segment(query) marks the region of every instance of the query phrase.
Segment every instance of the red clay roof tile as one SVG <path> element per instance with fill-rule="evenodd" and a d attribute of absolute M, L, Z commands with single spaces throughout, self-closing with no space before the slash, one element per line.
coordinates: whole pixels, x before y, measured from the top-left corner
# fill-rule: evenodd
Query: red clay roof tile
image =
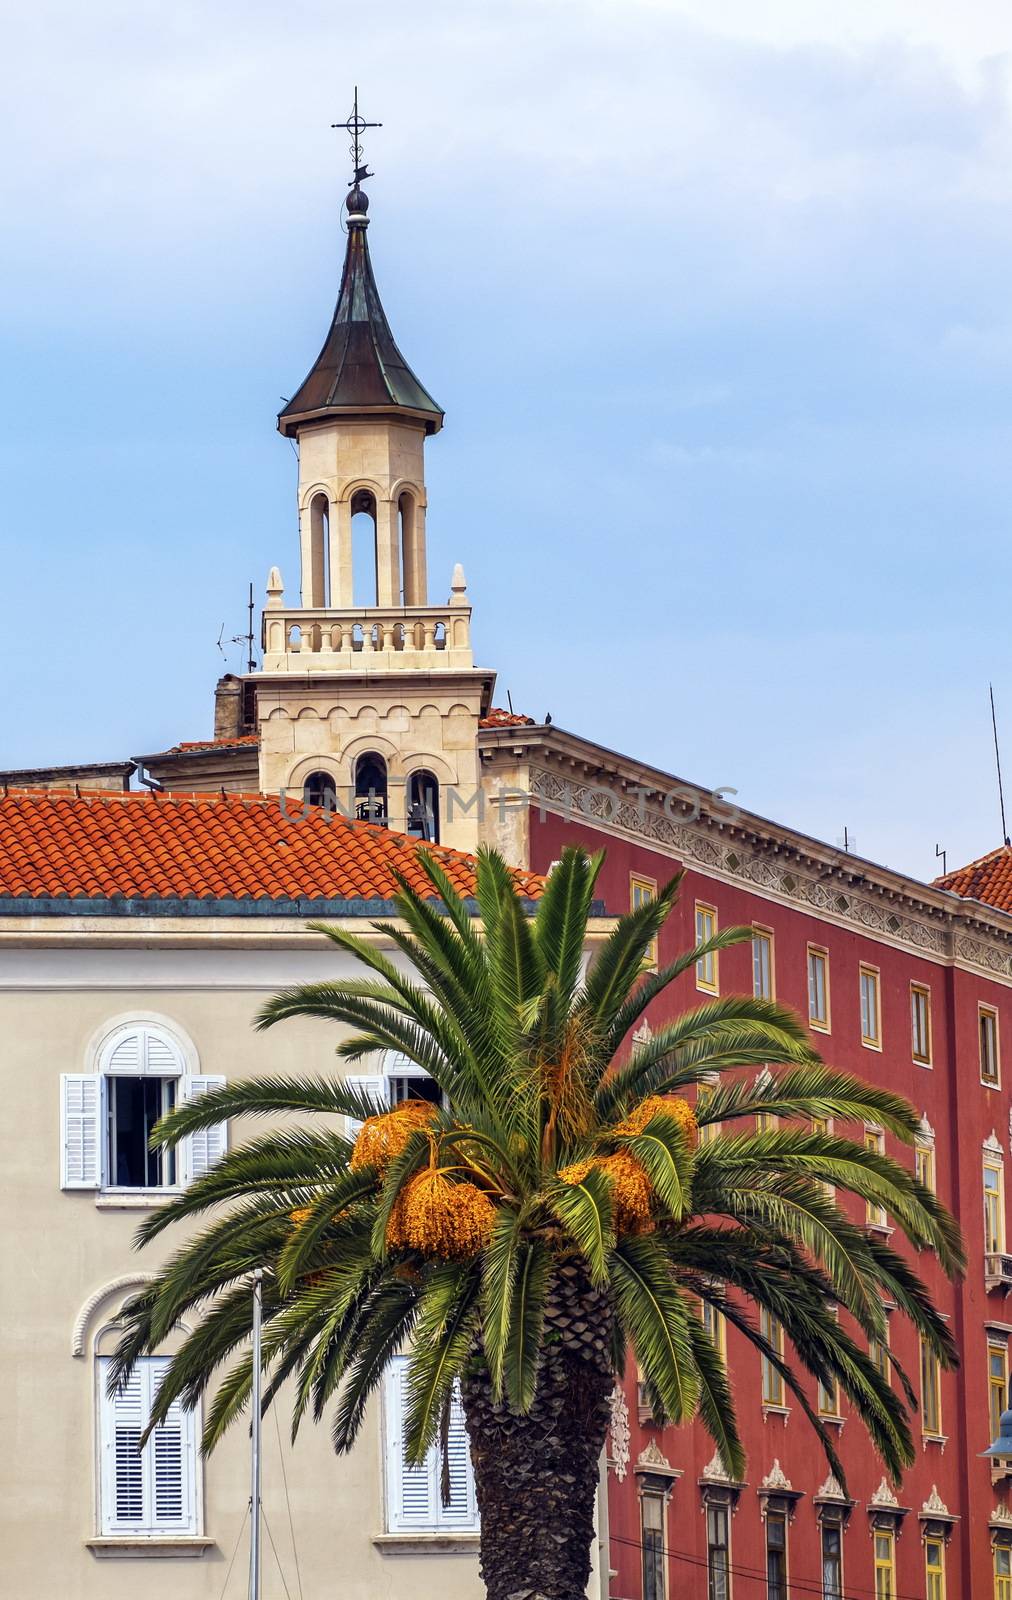
<path fill-rule="evenodd" d="M 286 817 L 278 800 L 255 794 L 177 794 L 11 790 L 0 796 L 0 898 L 85 898 L 389 899 L 395 892 L 394 868 L 421 894 L 433 894 L 417 860 L 421 842 L 377 825 L 351 821 L 316 808 L 290 806 Z M 475 890 L 474 858 L 456 850 L 429 845 L 460 893 L 471 896 Z M 518 870 L 514 877 L 525 895 L 535 899 L 543 890 L 543 878 Z"/>
<path fill-rule="evenodd" d="M 935 880 L 936 886 L 953 892 L 963 897 L 977 900 L 1003 911 L 1012 912 L 1012 847 L 1004 845 L 984 856 Z"/>
<path fill-rule="evenodd" d="M 532 717 L 522 714 L 518 714 L 499 708 L 492 708 L 479 722 L 479 728 L 490 728 L 516 726 L 536 726 L 535 721 Z"/>

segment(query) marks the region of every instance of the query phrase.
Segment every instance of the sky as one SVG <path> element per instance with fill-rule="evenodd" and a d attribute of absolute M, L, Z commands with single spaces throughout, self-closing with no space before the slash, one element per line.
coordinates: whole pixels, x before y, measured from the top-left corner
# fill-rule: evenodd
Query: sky
<path fill-rule="evenodd" d="M 0 84 L 0 545 L 6 602 L 0 649 L 5 708 L 0 767 L 124 758 L 210 735 L 214 679 L 240 667 L 245 591 L 276 563 L 297 589 L 296 461 L 274 418 L 317 354 L 337 295 L 348 140 L 329 126 L 347 116 L 356 82 L 364 113 L 384 126 L 369 136 L 372 258 L 388 315 L 405 356 L 446 410 L 446 429 L 427 446 L 430 594 L 440 600 L 458 559 L 467 573 L 478 659 L 498 672 L 497 699 L 698 783 L 736 787 L 740 805 L 836 844 L 846 828 L 859 853 L 926 879 L 1002 842 L 987 687 L 993 680 L 1012 804 L 1012 302 L 1012 16 L 1000 0 L 497 0 L 260 2 L 7 0 Z"/>

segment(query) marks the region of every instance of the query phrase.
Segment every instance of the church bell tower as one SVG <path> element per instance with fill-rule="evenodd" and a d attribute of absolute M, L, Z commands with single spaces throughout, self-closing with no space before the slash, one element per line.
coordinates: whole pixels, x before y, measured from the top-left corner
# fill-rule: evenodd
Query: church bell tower
<path fill-rule="evenodd" d="M 263 667 L 255 676 L 261 790 L 333 806 L 340 812 L 470 851 L 478 844 L 478 721 L 490 704 L 495 674 L 474 667 L 470 635 L 471 610 L 460 565 L 455 567 L 446 604 L 429 604 L 425 535 L 425 442 L 442 428 L 443 411 L 411 371 L 395 342 L 377 290 L 367 242 L 369 200 L 359 184 L 366 170 L 356 164 L 356 179 L 347 198 L 347 246 L 337 305 L 323 348 L 302 385 L 278 417 L 278 428 L 297 445 L 301 591 L 298 606 L 286 599 L 280 571 L 271 569 L 263 618 Z"/>

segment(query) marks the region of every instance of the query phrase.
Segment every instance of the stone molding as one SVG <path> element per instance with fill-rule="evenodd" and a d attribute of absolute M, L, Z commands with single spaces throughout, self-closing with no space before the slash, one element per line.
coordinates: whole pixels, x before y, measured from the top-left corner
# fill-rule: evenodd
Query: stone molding
<path fill-rule="evenodd" d="M 746 842 L 728 841 L 704 822 L 687 822 L 668 815 L 662 808 L 622 795 L 621 778 L 613 785 L 584 783 L 542 767 L 532 766 L 529 773 L 530 801 L 563 808 L 577 816 L 670 850 L 689 865 L 720 874 L 761 893 L 770 893 L 806 912 L 819 914 L 947 963 L 955 961 L 1012 982 L 1012 937 L 1001 944 L 952 925 L 962 915 L 958 903 L 929 920 L 893 902 L 884 888 L 879 894 L 806 869 L 790 858 L 788 845 L 783 856 L 757 852 Z M 855 877 L 864 865 L 854 858 Z M 830 869 L 834 874 L 846 872 L 844 866 Z M 911 899 L 919 887 L 911 882 Z"/>
<path fill-rule="evenodd" d="M 609 1429 L 611 1437 L 611 1464 L 616 1478 L 621 1482 L 626 1478 L 631 1455 L 629 1411 L 625 1396 L 620 1386 L 615 1384 L 610 1399 L 610 1416 Z"/>
<path fill-rule="evenodd" d="M 152 1272 L 133 1272 L 110 1281 L 94 1291 L 82 1305 L 74 1321 L 71 1343 L 71 1353 L 76 1359 L 85 1355 L 87 1332 L 92 1316 L 105 1299 L 128 1289 L 138 1288 L 155 1280 L 156 1274 Z"/>

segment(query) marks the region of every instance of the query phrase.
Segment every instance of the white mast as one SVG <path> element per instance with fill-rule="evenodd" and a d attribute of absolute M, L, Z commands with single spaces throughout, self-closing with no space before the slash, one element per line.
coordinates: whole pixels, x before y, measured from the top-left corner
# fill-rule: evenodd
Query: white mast
<path fill-rule="evenodd" d="M 260 1536 L 261 1510 L 261 1339 L 263 1270 L 259 1268 L 254 1272 L 252 1340 L 251 1502 L 251 1522 L 249 1588 L 249 1600 L 260 1600 L 260 1559 L 261 1555 Z"/>

